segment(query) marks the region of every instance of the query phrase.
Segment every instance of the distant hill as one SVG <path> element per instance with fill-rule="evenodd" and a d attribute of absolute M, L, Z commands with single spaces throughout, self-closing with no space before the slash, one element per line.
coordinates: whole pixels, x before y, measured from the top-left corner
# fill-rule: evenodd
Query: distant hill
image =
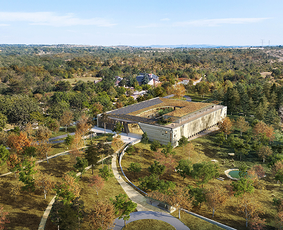
<path fill-rule="evenodd" d="M 158 45 L 142 46 L 134 46 L 132 47 L 149 48 L 235 48 L 246 47 L 250 47 L 248 46 L 228 46 L 214 45 L 200 44 L 196 44 L 194 45 Z"/>

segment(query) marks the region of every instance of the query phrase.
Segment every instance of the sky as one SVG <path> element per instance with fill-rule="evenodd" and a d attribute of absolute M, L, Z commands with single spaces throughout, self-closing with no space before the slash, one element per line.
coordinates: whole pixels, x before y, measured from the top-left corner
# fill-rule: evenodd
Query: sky
<path fill-rule="evenodd" d="M 44 0 L 0 0 L 0 44 L 66 44 L 112 46 L 120 45 L 139 46 L 162 45 L 198 45 L 202 44 L 211 45 L 236 46 L 283 45 L 283 0 L 277 0 L 185 0 L 105 0 L 101 1 L 93 0 Z"/>

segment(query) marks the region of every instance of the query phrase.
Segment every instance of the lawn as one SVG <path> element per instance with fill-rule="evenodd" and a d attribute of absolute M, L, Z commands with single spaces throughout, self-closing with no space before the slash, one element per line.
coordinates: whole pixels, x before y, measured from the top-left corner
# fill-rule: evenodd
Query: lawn
<path fill-rule="evenodd" d="M 75 85 L 76 83 L 76 82 L 80 81 L 80 80 L 84 82 L 89 82 L 87 81 L 93 82 L 101 79 L 102 78 L 92 77 L 75 77 L 77 78 L 64 79 L 64 81 L 68 81 L 71 83 L 69 84 Z"/>
<path fill-rule="evenodd" d="M 139 220 L 131 222 L 124 227 L 123 229 L 130 230 L 175 230 L 175 228 L 171 225 L 165 222 L 160 220 L 148 219 L 141 219 L 143 220 Z"/>
<path fill-rule="evenodd" d="M 5 225 L 7 229 L 20 230 L 33 230 L 38 228 L 42 216 L 49 203 L 55 194 L 53 191 L 47 195 L 47 199 L 45 201 L 44 198 L 43 191 L 39 190 L 35 190 L 35 192 L 23 192 L 18 196 L 16 202 L 14 197 L 9 194 L 12 186 L 18 179 L 18 174 L 16 180 L 13 174 L 4 177 L 0 177 L 0 205 L 4 207 L 4 211 L 9 212 L 9 218 L 11 223 Z M 85 203 L 86 210 L 91 209 L 94 201 L 98 199 L 102 200 L 114 197 L 120 193 L 125 194 L 115 178 L 110 178 L 105 184 L 104 188 L 100 191 L 98 197 L 94 190 L 88 186 L 88 179 L 91 175 L 91 170 L 88 170 L 79 182 L 81 188 L 81 192 L 80 194 L 82 199 Z M 54 181 L 60 181 L 63 174 L 69 171 L 74 170 L 73 165 L 75 162 L 71 159 L 69 155 L 65 155 L 49 160 L 49 165 L 47 162 L 43 162 L 38 165 L 38 169 L 54 177 Z M 47 224 L 45 229 L 57 229 L 57 227 L 48 220 Z M 90 229 L 85 222 L 80 229 Z M 98 170 L 103 166 L 99 165 L 94 171 L 94 174 L 98 174 Z"/>
<path fill-rule="evenodd" d="M 227 155 L 231 150 L 228 146 L 219 147 L 216 143 L 214 134 L 198 138 L 192 141 L 195 147 L 195 152 L 191 154 L 190 159 L 193 163 L 206 161 L 217 160 L 220 170 L 220 176 L 226 179 L 222 181 L 215 179 L 211 180 L 209 183 L 204 185 L 205 188 L 213 187 L 216 183 L 226 187 L 230 185 L 232 181 L 224 175 L 224 171 L 234 167 L 232 163 L 238 168 L 242 162 L 236 159 L 231 163 L 232 158 Z M 154 161 L 154 153 L 150 149 L 150 145 L 140 143 L 134 146 L 136 151 L 131 154 L 125 154 L 122 163 L 123 169 L 126 175 L 135 185 L 139 185 L 138 179 L 150 175 L 148 168 Z M 267 229 L 274 229 L 271 227 L 276 213 L 276 209 L 273 205 L 273 196 L 280 199 L 282 196 L 282 192 L 279 185 L 275 183 L 271 175 L 270 169 L 266 165 L 263 165 L 266 170 L 266 178 L 261 179 L 261 185 L 263 185 L 263 189 L 255 189 L 254 195 L 262 205 L 265 212 L 261 217 L 266 219 L 269 226 Z M 225 209 L 216 210 L 214 220 L 232 227 L 239 229 L 246 229 L 245 224 L 245 220 L 243 214 L 238 212 L 237 207 L 238 199 L 232 195 L 228 201 Z M 173 181 L 175 184 L 184 186 L 191 185 L 196 186 L 196 180 L 189 178 L 182 179 L 178 173 L 174 172 L 170 174 L 166 173 L 159 177 L 161 179 Z M 212 212 L 204 204 L 200 207 L 195 207 L 192 211 L 209 218 L 212 216 Z M 140 163 L 142 168 L 141 172 L 136 175 L 129 173 L 127 169 L 132 161 Z M 177 153 L 174 158 L 178 161 L 181 159 L 188 159 L 189 157 L 186 150 L 181 147 L 178 147 L 173 150 Z M 249 168 L 256 164 L 263 164 L 257 157 L 249 156 L 252 158 L 244 158 Z M 189 224 L 188 227 L 192 228 Z"/>

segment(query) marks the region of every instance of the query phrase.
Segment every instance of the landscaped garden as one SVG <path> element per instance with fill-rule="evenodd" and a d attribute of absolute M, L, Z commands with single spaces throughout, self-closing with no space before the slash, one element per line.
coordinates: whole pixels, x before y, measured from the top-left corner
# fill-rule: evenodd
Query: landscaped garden
<path fill-rule="evenodd" d="M 224 133 L 218 132 L 192 140 L 189 144 L 176 148 L 168 152 L 169 147 L 161 146 L 153 150 L 154 146 L 158 146 L 158 143 L 139 143 L 130 148 L 124 156 L 122 162 L 123 169 L 127 177 L 137 186 L 149 193 L 153 191 L 164 191 L 165 185 L 168 181 L 167 190 L 173 185 L 168 182 L 172 182 L 178 187 L 186 187 L 194 199 L 199 201 L 194 203 L 192 211 L 212 219 L 212 205 L 206 201 L 210 198 L 202 196 L 199 192 L 204 193 L 208 193 L 216 188 L 223 190 L 226 194 L 226 199 L 223 205 L 218 205 L 215 209 L 215 214 L 213 219 L 219 222 L 238 229 L 246 229 L 246 221 L 252 224 L 250 217 L 258 215 L 262 219 L 266 219 L 267 229 L 272 229 L 276 225 L 275 220 L 279 206 L 274 206 L 274 198 L 279 199 L 279 203 L 282 196 L 281 184 L 276 181 L 280 179 L 279 173 L 275 176 L 276 165 L 276 160 L 279 156 L 278 151 L 282 145 L 280 141 L 280 136 L 272 141 L 265 142 L 267 147 L 275 151 L 271 156 L 267 150 L 266 156 L 262 152 L 265 146 L 255 146 L 258 142 L 255 131 L 256 124 L 262 124 L 253 122 L 253 130 L 251 129 L 241 137 L 241 133 L 239 129 L 230 132 L 226 141 Z M 194 164 L 198 165 L 203 162 L 207 162 L 217 165 L 219 174 L 213 179 L 211 178 L 205 182 L 194 173 Z M 234 181 L 226 177 L 224 172 L 230 168 L 235 168 L 239 169 L 238 173 L 243 170 L 240 182 Z M 247 218 L 244 213 L 244 209 L 241 205 L 249 195 L 254 209 Z M 185 167 L 181 168 L 180 164 L 180 160 L 190 160 L 189 173 L 185 173 Z M 250 145 L 249 151 L 245 152 L 245 148 L 240 146 L 241 142 L 246 137 L 245 143 Z M 246 190 L 240 192 L 239 183 L 246 183 Z M 165 165 L 165 170 L 158 174 L 157 168 L 162 171 L 161 165 Z M 246 136 L 251 132 L 255 132 L 254 133 L 253 139 Z M 153 167 L 157 176 L 157 180 L 152 176 L 153 172 Z M 235 152 L 234 156 L 228 156 L 230 152 Z M 264 173 L 257 171 L 259 167 Z M 186 218 L 180 219 L 186 223 Z M 177 168 L 177 170 L 170 170 L 170 168 Z M 189 222 L 187 222 L 188 227 L 191 227 Z M 263 164 L 263 158 L 267 159 Z M 248 174 L 248 177 L 242 176 Z M 163 181 L 161 184 L 157 181 Z"/>

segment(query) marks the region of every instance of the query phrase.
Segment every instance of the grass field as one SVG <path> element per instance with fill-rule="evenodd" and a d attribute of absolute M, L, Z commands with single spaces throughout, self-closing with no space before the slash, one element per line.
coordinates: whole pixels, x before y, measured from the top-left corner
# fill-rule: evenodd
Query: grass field
<path fill-rule="evenodd" d="M 193 163 L 207 161 L 214 159 L 219 162 L 220 174 L 221 177 L 225 178 L 224 182 L 216 179 L 211 180 L 209 183 L 204 185 L 205 189 L 218 184 L 225 187 L 230 185 L 232 181 L 224 175 L 224 171 L 234 167 L 230 161 L 228 154 L 232 150 L 227 147 L 217 147 L 215 139 L 215 135 L 209 135 L 193 140 L 192 142 L 195 146 L 195 151 L 190 157 L 190 159 Z M 148 168 L 154 161 L 154 154 L 150 149 L 150 145 L 140 143 L 134 146 L 136 151 L 131 154 L 126 154 L 123 158 L 122 164 L 124 172 L 133 183 L 138 186 L 139 184 L 138 178 L 150 175 Z M 282 192 L 279 185 L 272 178 L 270 170 L 266 165 L 263 165 L 266 170 L 266 178 L 261 179 L 261 185 L 263 185 L 263 189 L 255 189 L 254 195 L 262 205 L 265 212 L 261 217 L 266 219 L 268 224 L 267 229 L 273 229 L 272 224 L 277 209 L 273 205 L 273 196 L 280 199 L 282 196 Z M 246 229 L 244 216 L 237 209 L 238 198 L 232 196 L 228 201 L 226 207 L 222 209 L 216 210 L 214 220 L 218 221 L 229 226 L 235 227 L 237 229 Z M 174 182 L 178 185 L 186 186 L 191 185 L 196 186 L 196 181 L 191 178 L 181 178 L 178 173 L 175 172 L 171 174 L 163 174 L 159 179 L 169 180 Z M 204 204 L 200 207 L 195 207 L 192 211 L 207 217 L 211 219 L 212 213 Z M 136 175 L 128 172 L 127 169 L 131 162 L 136 162 L 141 163 L 142 171 Z M 173 150 L 177 153 L 174 158 L 178 161 L 181 159 L 188 159 L 188 155 L 185 148 L 184 154 L 182 147 L 178 147 Z M 257 158 L 251 158 L 246 158 L 245 163 L 250 167 L 256 164 L 261 164 L 262 162 Z M 233 164 L 237 167 L 242 163 L 236 159 Z M 189 224 L 188 227 L 192 227 Z"/>
<path fill-rule="evenodd" d="M 151 219 L 141 219 L 143 220 L 139 220 L 131 222 L 124 227 L 123 230 L 175 230 L 175 228 L 171 225 L 163 221 Z"/>
<path fill-rule="evenodd" d="M 75 77 L 77 78 L 64 79 L 64 81 L 69 81 L 71 85 L 72 83 L 72 85 L 76 84 L 76 82 L 80 81 L 80 80 L 84 82 L 89 82 L 87 81 L 93 82 L 101 79 L 102 78 L 92 77 Z"/>
<path fill-rule="evenodd" d="M 19 174 L 16 179 L 13 173 L 7 176 L 0 177 L 0 206 L 3 206 L 5 212 L 9 212 L 9 217 L 10 223 L 5 225 L 7 229 L 24 230 L 30 230 L 37 229 L 44 211 L 55 194 L 53 191 L 48 194 L 45 201 L 43 191 L 39 190 L 35 190 L 35 192 L 21 192 L 16 201 L 14 197 L 9 194 L 12 187 L 17 181 Z M 95 200 L 99 199 L 100 200 L 109 199 L 110 197 L 114 197 L 120 193 L 125 194 L 123 190 L 115 178 L 110 178 L 105 184 L 104 188 L 100 191 L 98 197 L 94 190 L 88 186 L 88 178 L 91 177 L 91 170 L 88 170 L 83 176 L 79 183 L 81 190 L 80 194 L 82 199 L 85 203 L 86 210 L 90 210 Z M 38 170 L 39 170 L 53 176 L 55 182 L 60 181 L 63 174 L 69 171 L 74 170 L 73 166 L 75 162 L 69 155 L 65 155 L 56 158 L 50 159 L 48 164 L 46 160 L 38 165 Z M 59 144 L 54 144 L 51 152 L 49 156 L 66 150 L 64 143 L 57 143 Z M 48 220 L 45 230 L 59 229 Z M 0 167 L 0 174 L 8 172 L 6 164 Z M 81 229 L 90 229 L 87 222 L 82 225 Z M 94 175 L 98 173 L 102 165 L 99 165 L 94 171 Z M 99 137 L 96 141 L 107 138 L 105 137 Z"/>

